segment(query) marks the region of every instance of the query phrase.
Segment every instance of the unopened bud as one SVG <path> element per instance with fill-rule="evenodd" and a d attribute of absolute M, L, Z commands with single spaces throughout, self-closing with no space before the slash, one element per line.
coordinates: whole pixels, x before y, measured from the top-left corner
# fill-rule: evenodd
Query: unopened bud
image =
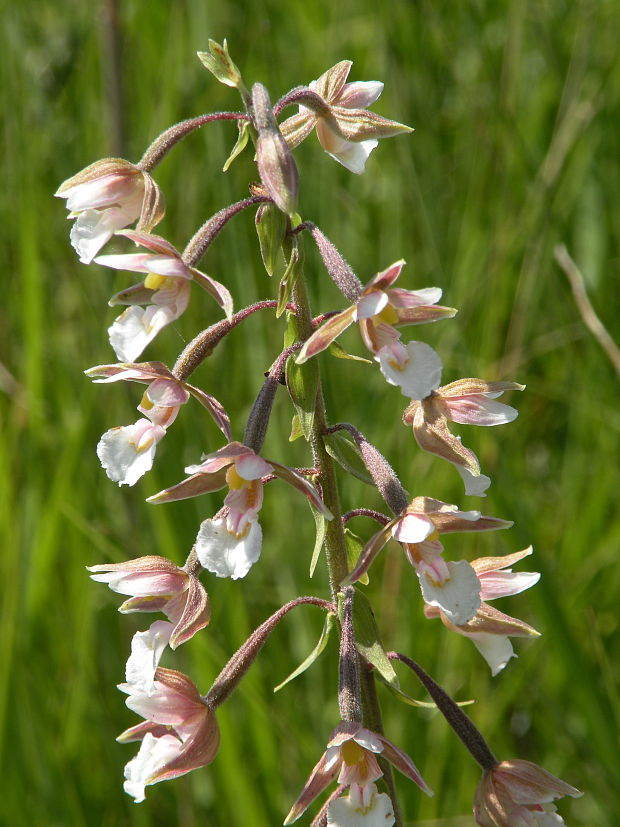
<path fill-rule="evenodd" d="M 262 183 L 278 208 L 288 215 L 292 215 L 296 210 L 298 187 L 298 174 L 296 165 L 289 148 L 280 131 L 274 116 L 267 90 L 262 84 L 256 83 L 252 88 L 252 106 L 254 123 L 258 133 L 257 144 L 257 163 Z"/>

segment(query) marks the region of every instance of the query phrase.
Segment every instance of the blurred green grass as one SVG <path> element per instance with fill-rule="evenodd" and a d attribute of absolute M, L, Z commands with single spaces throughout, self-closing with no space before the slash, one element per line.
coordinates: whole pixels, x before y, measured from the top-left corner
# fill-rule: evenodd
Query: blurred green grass
<path fill-rule="evenodd" d="M 193 55 L 225 36 L 246 80 L 266 82 L 274 98 L 345 57 L 354 60 L 352 79 L 383 79 L 387 87 L 375 110 L 417 127 L 413 136 L 382 142 L 358 178 L 328 159 L 313 137 L 300 148 L 301 210 L 338 245 L 363 281 L 398 257 L 407 259 L 402 287 L 442 286 L 446 303 L 460 308 L 456 320 L 418 331 L 442 353 L 446 382 L 464 375 L 518 379 L 529 387 L 516 401 L 521 417 L 510 428 L 462 434 L 494 479 L 483 511 L 516 520 L 514 529 L 499 536 L 453 540 L 446 546 L 456 557 L 509 552 L 533 542 L 540 585 L 501 607 L 532 622 L 544 633 L 494 680 L 470 643 L 424 620 L 415 581 L 395 547 L 383 552 L 369 587 L 387 645 L 414 656 L 458 698 L 477 698 L 471 713 L 501 757 L 528 757 L 586 791 L 584 798 L 560 805 L 568 825 L 615 827 L 620 821 L 618 566 L 619 430 L 618 377 L 579 319 L 566 280 L 553 260 L 553 246 L 564 241 L 583 270 L 592 302 L 617 340 L 620 230 L 618 139 L 620 83 L 617 43 L 620 9 L 614 0 L 472 2 L 342 2 L 223 4 L 208 0 L 119 2 L 121 104 L 116 103 L 105 6 L 32 0 L 28 4 L 3 3 L 0 78 L 4 92 L 1 250 L 5 287 L 0 312 L 0 499 L 1 553 L 0 721 L 3 749 L 0 824 L 62 827 L 169 824 L 262 827 L 280 824 L 337 719 L 333 646 L 311 670 L 272 698 L 271 691 L 313 647 L 323 620 L 311 609 L 294 612 L 274 635 L 236 695 L 219 711 L 223 745 L 214 764 L 183 779 L 149 788 L 146 802 L 137 806 L 121 791 L 122 767 L 132 753 L 112 739 L 135 720 L 117 691 L 132 633 L 143 624 L 117 614 L 115 597 L 87 580 L 84 565 L 154 553 L 182 562 L 201 519 L 212 513 L 215 497 L 151 509 L 143 498 L 182 477 L 182 466 L 221 444 L 217 432 L 196 408 L 185 410 L 161 447 L 154 472 L 130 491 L 116 489 L 99 468 L 93 448 L 104 429 L 133 420 L 137 388 L 91 386 L 80 371 L 113 358 L 104 331 L 113 316 L 105 301 L 126 279 L 76 261 L 62 204 L 50 197 L 61 181 L 98 157 L 119 153 L 135 161 L 149 141 L 169 124 L 203 111 L 238 107 L 234 95 L 210 77 Z M 275 483 L 265 500 L 263 558 L 244 581 L 205 579 L 213 601 L 213 624 L 163 664 L 187 671 L 203 690 L 252 628 L 294 594 L 328 592 L 321 565 L 311 584 L 306 577 L 314 527 L 307 508 Z M 417 451 L 400 420 L 404 398 L 363 365 L 323 360 L 331 416 L 356 423 L 393 461 L 409 491 L 469 505 L 452 470 Z M 468 825 L 478 771 L 437 715 L 406 708 L 385 694 L 385 732 L 412 756 L 437 795 L 424 801 L 410 785 L 398 782 L 408 825 Z M 255 173 L 247 155 L 225 176 L 219 172 L 236 135 L 233 125 L 216 125 L 185 140 L 156 170 L 169 206 L 160 232 L 180 247 L 204 218 L 242 194 Z M 283 324 L 255 316 L 200 368 L 195 379 L 233 411 L 237 437 L 265 370 L 279 349 Z M 251 216 L 240 216 L 208 253 L 203 267 L 231 288 L 237 308 L 274 291 L 260 265 Z M 196 293 L 189 313 L 160 337 L 147 356 L 171 361 L 196 330 L 218 318 L 212 304 Z M 305 463 L 302 444 L 288 445 L 291 409 L 280 397 L 264 453 L 284 461 Z M 307 248 L 314 309 L 342 306 L 315 253 Z M 360 483 L 343 480 L 343 507 L 381 507 L 377 497 Z M 373 529 L 361 521 L 353 527 L 366 536 Z M 423 697 L 408 676 L 403 687 Z"/>

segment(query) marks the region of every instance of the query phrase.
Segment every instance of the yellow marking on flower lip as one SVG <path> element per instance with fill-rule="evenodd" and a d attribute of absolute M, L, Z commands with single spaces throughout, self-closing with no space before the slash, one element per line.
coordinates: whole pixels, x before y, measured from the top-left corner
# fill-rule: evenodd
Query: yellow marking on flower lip
<path fill-rule="evenodd" d="M 373 317 L 373 322 L 377 325 L 383 322 L 389 325 L 395 325 L 399 320 L 398 314 L 395 308 L 389 303 L 382 311 Z"/>
<path fill-rule="evenodd" d="M 148 289 L 153 290 L 157 290 L 165 287 L 169 279 L 169 277 L 164 276 L 152 273 L 148 273 L 145 278 L 144 282 L 144 286 Z"/>
<path fill-rule="evenodd" d="M 143 442 L 141 439 L 138 443 L 134 440 L 130 440 L 130 444 L 133 444 L 137 453 L 139 454 L 144 452 L 150 448 L 154 441 L 154 437 L 151 436 Z"/>
<path fill-rule="evenodd" d="M 139 406 L 146 410 L 150 410 L 154 407 L 154 403 L 150 399 L 148 396 L 148 389 L 143 395 Z"/>
<path fill-rule="evenodd" d="M 342 759 L 347 765 L 352 766 L 365 760 L 365 749 L 352 739 L 345 742 L 340 748 L 340 754 Z"/>
<path fill-rule="evenodd" d="M 231 465 L 226 472 L 226 481 L 230 489 L 237 490 L 249 486 L 249 481 L 242 478 L 237 471 L 235 465 Z"/>

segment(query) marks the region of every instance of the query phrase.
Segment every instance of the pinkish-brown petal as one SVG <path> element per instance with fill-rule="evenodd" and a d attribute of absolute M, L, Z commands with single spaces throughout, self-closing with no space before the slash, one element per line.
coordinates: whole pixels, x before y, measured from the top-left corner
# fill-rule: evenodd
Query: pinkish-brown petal
<path fill-rule="evenodd" d="M 396 524 L 400 521 L 401 517 L 400 515 L 390 521 L 371 538 L 362 550 L 356 564 L 353 569 L 343 581 L 341 585 L 348 585 L 357 581 L 365 574 L 376 557 L 392 536 L 392 530 Z"/>
<path fill-rule="evenodd" d="M 231 294 L 225 286 L 216 280 L 194 268 L 189 268 L 196 282 L 207 291 L 224 310 L 227 318 L 230 319 L 233 312 L 233 300 Z"/>
<path fill-rule="evenodd" d="M 198 388 L 186 382 L 185 386 L 190 393 L 208 410 L 218 427 L 230 441 L 231 438 L 230 419 L 225 409 L 217 399 Z"/>
<path fill-rule="evenodd" d="M 513 565 L 531 554 L 532 554 L 532 545 L 522 550 L 508 555 L 493 557 L 485 557 L 476 559 L 470 562 L 477 574 L 493 571 L 499 571 Z"/>
<path fill-rule="evenodd" d="M 438 305 L 428 305 L 408 308 L 397 308 L 398 321 L 394 323 L 396 327 L 401 326 L 429 323 L 443 319 L 455 317 L 457 309 Z"/>
<path fill-rule="evenodd" d="M 138 381 L 149 382 L 159 378 L 175 380 L 175 378 L 167 366 L 161 362 L 151 361 L 153 362 L 131 363 L 119 363 L 107 365 L 98 365 L 88 369 L 84 373 L 90 378 L 111 378 L 130 371 L 132 375 L 126 378 L 133 381 Z"/>
<path fill-rule="evenodd" d="M 162 237 L 148 232 L 136 230 L 120 230 L 115 235 L 123 236 L 134 242 L 137 246 L 142 246 L 150 250 L 157 255 L 162 255 L 180 259 L 180 254 L 172 244 Z"/>
<path fill-rule="evenodd" d="M 291 116 L 280 124 L 280 130 L 290 149 L 294 149 L 299 145 L 310 135 L 316 124 L 316 117 L 313 113 L 304 111 L 298 114 Z"/>
<path fill-rule="evenodd" d="M 209 624 L 211 612 L 208 594 L 200 581 L 195 577 L 190 577 L 189 587 L 185 595 L 179 597 L 185 597 L 185 604 L 183 612 L 172 633 L 169 642 L 170 647 L 174 650 L 180 645 L 188 640 L 197 632 Z"/>
<path fill-rule="evenodd" d="M 318 330 L 313 333 L 305 343 L 296 359 L 297 364 L 301 364 L 325 349 L 346 329 L 353 323 L 356 309 L 354 305 L 350 307 L 327 320 Z"/>
<path fill-rule="evenodd" d="M 364 293 L 374 290 L 385 290 L 393 284 L 399 276 L 402 269 L 406 262 L 402 259 L 397 261 L 381 272 L 376 274 L 367 284 L 364 289 Z"/>
<path fill-rule="evenodd" d="M 336 778 L 340 768 L 340 763 L 336 761 L 329 771 L 325 769 L 327 755 L 324 752 L 319 761 L 313 769 L 302 791 L 292 807 L 283 823 L 285 827 L 297 820 L 310 805 L 315 798 L 322 793 L 332 780 Z"/>
<path fill-rule="evenodd" d="M 326 101 L 330 103 L 335 101 L 342 90 L 345 84 L 353 62 L 348 60 L 344 60 L 339 62 L 322 74 L 316 81 L 314 85 L 314 91 Z"/>
<path fill-rule="evenodd" d="M 148 232 L 162 220 L 165 214 L 165 202 L 163 194 L 159 187 L 148 172 L 142 172 L 144 184 L 144 196 L 141 213 L 137 225 L 138 230 Z"/>
<path fill-rule="evenodd" d="M 383 749 L 382 756 L 392 763 L 398 770 L 417 784 L 427 795 L 432 796 L 432 792 L 422 777 L 419 771 L 409 756 L 381 734 L 377 733 L 377 736 L 383 745 Z"/>
<path fill-rule="evenodd" d="M 316 488 L 300 474 L 287 466 L 268 460 L 269 464 L 273 467 L 274 474 L 287 482 L 306 496 L 315 508 L 321 512 L 326 519 L 331 520 L 333 516 L 322 500 Z"/>
<path fill-rule="evenodd" d="M 456 465 L 464 466 L 475 476 L 480 475 L 480 466 L 474 453 L 461 444 L 460 439 L 453 435 L 448 428 L 446 418 L 439 410 L 432 397 L 423 400 L 416 409 L 410 405 L 405 413 L 405 417 L 413 409 L 413 430 L 414 436 L 420 448 L 443 458 Z"/>
<path fill-rule="evenodd" d="M 218 490 L 226 486 L 226 472 L 224 468 L 209 474 L 201 473 L 193 474 L 181 482 L 176 485 L 163 490 L 152 496 L 146 499 L 148 503 L 159 504 L 189 498 Z"/>
<path fill-rule="evenodd" d="M 473 394 L 500 393 L 511 390 L 524 390 L 525 386 L 515 382 L 487 382 L 483 380 L 475 378 L 464 378 L 448 384 L 438 389 L 437 394 L 442 397 L 454 397 L 471 395 Z"/>
<path fill-rule="evenodd" d="M 514 637 L 537 637 L 541 634 L 528 624 L 516 618 L 506 615 L 488 604 L 482 603 L 475 615 L 468 623 L 455 627 L 465 633 L 478 633 L 482 632 L 490 634 Z"/>

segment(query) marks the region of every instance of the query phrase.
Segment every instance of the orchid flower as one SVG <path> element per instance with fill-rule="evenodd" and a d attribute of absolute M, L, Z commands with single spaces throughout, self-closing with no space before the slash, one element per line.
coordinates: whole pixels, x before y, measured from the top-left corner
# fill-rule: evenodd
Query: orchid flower
<path fill-rule="evenodd" d="M 139 752 L 125 767 L 125 791 L 135 799 L 137 804 L 145 799 L 145 786 L 180 776 L 212 762 L 218 750 L 220 738 L 218 726 L 212 708 L 206 704 L 189 678 L 175 670 L 156 668 L 154 688 L 149 694 L 129 682 L 118 686 L 120 690 L 129 694 L 126 703 L 129 708 L 143 717 L 145 721 L 123 732 L 117 740 L 124 743 L 137 740 L 142 741 Z"/>
<path fill-rule="evenodd" d="M 411 342 L 405 345 L 400 342 L 400 334 L 396 327 L 431 322 L 454 316 L 457 310 L 435 304 L 441 299 L 441 289 L 433 287 L 412 291 L 391 287 L 399 276 L 405 262 L 401 259 L 373 277 L 363 289 L 357 302 L 329 319 L 306 341 L 297 358 L 297 363 L 302 363 L 325 349 L 346 329 L 354 322 L 358 323 L 363 341 L 379 363 L 382 371 L 390 383 L 400 385 L 404 393 L 412 398 L 422 398 L 438 387 L 441 377 L 441 361 L 433 349 L 421 342 Z"/>
<path fill-rule="evenodd" d="M 313 485 L 293 469 L 270 460 L 264 460 L 251 449 L 239 442 L 232 442 L 208 456 L 200 464 L 187 467 L 186 471 L 190 476 L 184 481 L 149 498 L 148 502 L 161 503 L 190 497 L 228 487 L 229 491 L 225 498 L 222 516 L 205 520 L 202 524 L 196 540 L 196 552 L 203 567 L 220 577 L 243 578 L 259 557 L 262 543 L 262 531 L 257 517 L 263 501 L 263 478 L 272 474 L 283 479 L 304 494 L 315 508 L 328 519 L 332 517 Z"/>
<path fill-rule="evenodd" d="M 162 219 L 165 211 L 162 193 L 149 174 L 133 164 L 122 159 L 106 158 L 92 164 L 67 180 L 60 186 L 55 195 L 66 199 L 69 218 L 75 220 L 70 236 L 72 244 L 83 263 L 89 264 L 115 232 L 138 220 L 138 230 L 148 232 Z"/>
<path fill-rule="evenodd" d="M 325 752 L 311 773 L 303 790 L 284 821 L 284 825 L 291 825 L 301 816 L 316 797 L 321 794 L 335 778 L 338 784 L 348 788 L 356 798 L 353 802 L 345 803 L 339 807 L 356 809 L 366 801 L 365 807 L 376 806 L 370 799 L 377 793 L 373 782 L 384 775 L 375 757 L 380 755 L 413 781 L 428 795 L 432 794 L 410 757 L 382 735 L 363 728 L 361 724 L 352 722 L 342 722 L 332 733 Z M 378 805 L 378 809 L 383 809 L 383 800 Z M 332 809 L 332 823 L 339 824 L 333 820 L 334 814 Z"/>
<path fill-rule="evenodd" d="M 98 365 L 84 372 L 98 383 L 107 383 L 119 381 L 135 381 L 149 384 L 138 409 L 145 416 L 132 425 L 115 427 L 103 434 L 97 446 L 97 454 L 108 477 L 120 485 L 126 484 L 132 486 L 152 467 L 157 444 L 165 435 L 168 427 L 173 423 L 182 405 L 193 395 L 209 412 L 226 437 L 230 438 L 230 423 L 226 411 L 216 399 L 195 386 L 178 380 L 162 362 L 124 363 L 113 365 Z"/>
<path fill-rule="evenodd" d="M 120 613 L 162 611 L 170 622 L 170 631 L 166 642 L 173 649 L 190 639 L 196 632 L 208 625 L 210 618 L 210 608 L 208 594 L 198 579 L 173 563 L 166 558 L 152 555 L 118 563 L 103 564 L 87 567 L 93 580 L 107 584 L 113 592 L 131 596 L 119 608 Z"/>
<path fill-rule="evenodd" d="M 514 382 L 487 382 L 481 379 L 465 378 L 432 390 L 423 399 L 414 399 L 404 412 L 403 421 L 408 425 L 412 425 L 415 439 L 422 449 L 448 460 L 459 472 L 465 484 L 466 495 L 486 496 L 484 492 L 490 483 L 490 479 L 481 473 L 479 462 L 475 454 L 462 444 L 460 437 L 453 435 L 448 428 L 447 421 L 484 426 L 495 426 L 513 421 L 518 415 L 516 409 L 494 400 L 504 392 L 511 390 L 524 390 L 525 386 Z M 422 363 L 419 370 L 425 370 Z"/>
<path fill-rule="evenodd" d="M 123 235 L 151 252 L 130 254 L 98 256 L 94 262 L 114 269 L 138 272 L 147 274 L 144 281 L 115 295 L 109 302 L 111 306 L 119 304 L 130 305 L 116 320 L 108 331 L 111 344 L 118 358 L 125 361 L 134 361 L 163 328 L 180 317 L 188 306 L 190 293 L 190 284 L 193 280 L 208 291 L 230 319 L 233 307 L 232 297 L 225 286 L 183 261 L 181 254 L 166 240 L 150 233 L 134 231 L 119 231 L 116 235 Z"/>
<path fill-rule="evenodd" d="M 352 61 L 341 61 L 308 85 L 323 101 L 323 107 L 313 110 L 304 105 L 300 106 L 298 114 L 287 119 L 279 127 L 291 150 L 299 145 L 315 128 L 322 147 L 332 157 L 352 172 L 358 174 L 364 173 L 366 160 L 380 139 L 413 131 L 410 127 L 387 119 L 367 110 L 378 98 L 383 90 L 384 83 L 376 81 L 346 83 Z"/>
<path fill-rule="evenodd" d="M 557 813 L 555 807 L 551 802 L 564 796 L 579 797 L 583 794 L 580 791 L 533 763 L 525 760 L 515 759 L 501 762 L 485 772 L 475 794 L 474 813 L 477 824 L 481 827 L 559 827 L 566 823 Z"/>
<path fill-rule="evenodd" d="M 509 567 L 532 553 L 531 546 L 523 550 L 507 556 L 490 558 L 478 558 L 471 563 L 479 582 L 481 603 L 473 617 L 463 624 L 458 624 L 448 618 L 445 612 L 436 605 L 426 605 L 424 610 L 427 618 L 440 617 L 446 627 L 470 639 L 488 663 L 493 676 L 497 675 L 515 654 L 508 637 L 535 637 L 540 634 L 525 622 L 509 616 L 488 605 L 487 601 L 518 594 L 536 584 L 541 576 L 536 572 L 513 572 Z"/>
<path fill-rule="evenodd" d="M 510 527 L 513 523 L 498 518 L 481 515 L 480 511 L 459 511 L 457 507 L 428 497 L 416 497 L 402 513 L 390 521 L 370 539 L 362 551 L 354 568 L 344 580 L 343 585 L 355 582 L 365 574 L 375 558 L 391 537 L 401 543 L 407 558 L 417 573 L 423 598 L 428 605 L 436 606 L 455 623 L 465 623 L 475 615 L 480 605 L 481 585 L 473 566 L 466 561 L 445 561 L 442 556 L 443 547 L 439 539 L 441 534 L 468 531 L 483 531 L 496 530 Z"/>

